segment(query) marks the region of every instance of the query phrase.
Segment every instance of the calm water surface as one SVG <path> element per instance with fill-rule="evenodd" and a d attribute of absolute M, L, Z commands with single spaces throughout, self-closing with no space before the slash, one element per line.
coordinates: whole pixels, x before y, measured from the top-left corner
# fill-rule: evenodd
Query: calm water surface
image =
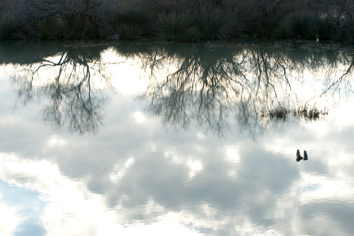
<path fill-rule="evenodd" d="M 2 236 L 37 235 L 103 236 L 112 235 L 306 235 L 354 235 L 354 178 L 353 61 L 354 49 L 343 46 L 302 42 L 239 43 L 169 44 L 141 42 L 116 44 L 71 42 L 67 43 L 50 42 L 46 43 L 1 43 L 0 48 L 0 230 Z M 308 160 L 296 161 L 296 150 L 308 152 Z"/>

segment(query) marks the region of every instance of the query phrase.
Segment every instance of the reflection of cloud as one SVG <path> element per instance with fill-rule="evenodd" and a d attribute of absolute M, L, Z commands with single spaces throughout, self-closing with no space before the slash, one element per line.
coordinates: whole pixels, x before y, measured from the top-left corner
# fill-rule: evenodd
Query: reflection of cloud
<path fill-rule="evenodd" d="M 353 218 L 352 208 L 353 184 L 352 175 L 353 159 L 352 130 L 349 124 L 339 133 L 330 129 L 326 123 L 304 125 L 302 129 L 285 127 L 282 134 L 267 134 L 255 143 L 239 133 L 221 140 L 205 135 L 203 131 L 191 129 L 185 133 L 161 131 L 158 117 L 144 117 L 144 106 L 119 94 L 112 98 L 112 109 L 106 112 L 107 122 L 96 136 L 81 136 L 57 134 L 27 121 L 29 116 L 33 119 L 35 110 L 21 118 L 2 118 L 0 147 L 17 155 L 2 154 L 0 158 L 5 160 L 0 166 L 0 178 L 10 184 L 36 192 L 47 203 L 42 211 L 36 212 L 42 220 L 47 231 L 54 235 L 88 235 L 92 236 L 121 235 L 312 235 L 324 235 L 318 225 L 325 225 L 327 232 L 351 232 L 352 223 L 345 220 Z M 306 162 L 295 163 L 295 152 L 298 148 L 308 150 L 310 159 Z M 16 210 L 5 206 L 9 214 L 9 232 L 22 222 L 16 222 Z M 126 84 L 131 90 L 128 94 L 137 94 L 132 85 Z M 3 102 L 6 98 L 5 93 L 0 93 Z M 144 121 L 144 126 L 135 124 Z M 39 156 L 43 159 L 30 159 Z"/>
<path fill-rule="evenodd" d="M 23 187 L 34 191 L 38 191 L 41 195 L 48 203 L 45 207 L 40 218 L 48 233 L 51 232 L 55 235 L 95 235 L 94 232 L 109 233 L 115 220 L 112 214 L 105 208 L 99 195 L 91 193 L 86 189 L 82 181 L 75 181 L 63 176 L 58 170 L 57 166 L 47 161 L 36 161 L 22 160 L 14 156 L 10 156 L 3 154 L 3 158 L 7 160 L 2 163 L 0 174 L 0 178 L 16 186 Z"/>
<path fill-rule="evenodd" d="M 165 159 L 166 158 L 168 158 L 173 164 L 178 165 L 184 165 L 188 168 L 189 172 L 189 178 L 192 179 L 196 174 L 200 173 L 203 169 L 203 165 L 202 160 L 182 155 L 179 155 L 175 150 L 171 149 L 170 149 L 164 152 Z M 195 147 L 194 147 L 197 152 L 202 150 L 197 146 Z"/>
<path fill-rule="evenodd" d="M 241 158 L 240 157 L 236 150 L 233 148 L 230 147 L 226 148 L 226 157 L 229 162 L 234 163 L 239 163 Z"/>
<path fill-rule="evenodd" d="M 205 134 L 199 133 L 197 134 L 197 138 L 203 140 L 201 139 L 205 139 Z"/>
<path fill-rule="evenodd" d="M 137 95 L 146 90 L 148 81 L 139 79 L 143 74 L 140 69 L 141 59 L 137 57 L 128 59 L 123 57 L 119 55 L 111 48 L 110 48 L 101 53 L 102 61 L 109 62 L 110 66 L 104 69 L 107 74 L 107 77 L 112 78 L 111 83 L 115 90 L 124 95 Z M 136 63 L 140 66 L 137 68 Z"/>
<path fill-rule="evenodd" d="M 186 164 L 188 167 L 190 171 L 189 174 L 189 178 L 192 178 L 201 171 L 203 170 L 203 165 L 201 161 L 199 160 L 194 160 L 191 158 L 189 158 L 187 162 L 186 163 Z"/>
<path fill-rule="evenodd" d="M 160 213 L 156 221 L 147 224 L 141 223 L 125 224 L 125 218 L 122 212 L 122 208 L 118 206 L 115 207 L 116 210 L 107 208 L 101 195 L 95 194 L 90 192 L 85 185 L 85 180 L 72 180 L 62 175 L 56 166 L 47 161 L 40 161 L 22 160 L 14 155 L 2 154 L 2 163 L 0 171 L 0 178 L 16 186 L 26 188 L 41 193 L 41 197 L 45 199 L 47 203 L 40 217 L 47 232 L 49 232 L 53 235 L 125 235 L 201 235 L 197 230 L 187 225 L 183 219 L 183 215 L 169 214 L 165 214 L 164 208 L 160 206 L 150 199 L 142 211 L 145 211 L 146 215 Z M 1 218 L 0 228 L 2 235 L 9 236 L 13 234 L 19 224 L 19 220 L 16 214 L 16 209 L 0 203 L 0 220 Z M 129 158 L 124 164 L 126 168 L 133 164 L 133 158 Z"/>
<path fill-rule="evenodd" d="M 135 158 L 131 157 L 122 165 L 116 164 L 114 167 L 114 171 L 110 176 L 110 178 L 112 181 L 114 183 L 121 179 L 125 174 L 127 169 L 128 168 L 132 165 L 134 164 L 134 159 Z"/>
<path fill-rule="evenodd" d="M 336 116 L 335 124 L 341 129 L 345 129 L 350 128 L 353 122 L 353 117 L 354 113 L 353 109 L 354 101 L 349 101 L 351 102 L 348 102 L 341 104 L 341 106 L 334 115 Z"/>
<path fill-rule="evenodd" d="M 17 211 L 15 207 L 10 207 L 5 204 L 0 204 L 0 231 L 2 236 L 10 236 L 14 235 L 16 228 L 20 223 L 20 218 L 16 215 Z M 0 195 L 0 199 L 1 201 L 1 197 Z"/>
<path fill-rule="evenodd" d="M 145 116 L 142 112 L 138 111 L 134 113 L 134 117 L 137 123 L 144 123 L 146 121 L 146 117 Z"/>
<path fill-rule="evenodd" d="M 182 235 L 191 236 L 200 236 L 204 235 L 200 233 L 196 230 L 183 223 L 181 216 L 172 214 L 168 214 L 164 216 L 159 221 L 150 225 L 142 226 L 134 226 L 128 229 L 124 233 L 124 235 L 135 235 L 150 236 L 154 235 L 161 236 L 167 235 L 172 236 L 178 236 Z"/>
<path fill-rule="evenodd" d="M 248 141 L 238 142 L 237 140 L 217 141 L 207 136 L 199 140 L 195 133 L 185 134 L 183 138 L 165 133 L 154 134 L 153 142 L 143 141 L 150 138 L 151 125 L 139 126 L 135 133 L 129 132 L 136 122 L 129 118 L 135 113 L 134 107 L 130 112 L 124 113 L 127 120 L 121 119 L 113 131 L 111 126 L 102 129 L 101 136 L 80 138 L 47 135 L 47 143 L 39 145 L 39 149 L 49 143 L 57 144 L 47 153 L 56 164 L 43 160 L 26 160 L 13 155 L 2 154 L 7 161 L 1 165 L 0 178 L 7 182 L 40 192 L 41 196 L 47 203 L 40 216 L 47 231 L 59 235 L 211 235 L 300 235 L 310 232 L 302 220 L 304 212 L 320 200 L 336 199 L 337 193 L 343 187 L 349 190 L 343 193 L 340 201 L 353 194 L 350 190 L 350 179 L 345 183 L 346 172 L 342 172 L 344 177 L 332 180 L 325 176 L 343 167 L 339 164 L 332 167 L 336 170 L 321 169 L 310 166 L 318 160 L 322 160 L 323 167 L 330 165 L 326 158 L 317 159 L 312 151 L 312 159 L 300 166 L 295 161 L 295 151 L 288 151 L 292 155 L 287 157 L 288 148 L 299 145 L 292 138 L 300 135 L 293 131 L 283 137 L 284 143 L 279 139 L 267 137 L 266 142 L 260 141 L 261 145 Z M 316 134 L 310 134 L 302 142 L 314 147 L 315 142 L 307 142 Z M 77 178 L 75 171 L 81 171 L 86 178 Z M 129 137 L 129 141 L 121 145 L 119 139 Z M 120 131 L 118 136 L 107 135 L 114 131 Z M 91 188 L 93 183 L 100 184 L 100 188 Z M 310 219 L 325 220 L 317 215 Z M 339 181 L 343 181 L 339 188 L 335 188 Z M 334 227 L 347 229 L 348 225 Z M 90 139 L 93 143 L 84 146 Z M 238 178 L 229 178 L 232 173 Z M 152 142 L 155 151 L 150 150 Z M 97 150 L 102 144 L 104 148 Z M 311 170 L 314 174 L 306 174 Z M 65 143 L 65 148 L 59 145 Z"/>
<path fill-rule="evenodd" d="M 64 139 L 57 135 L 53 135 L 50 137 L 49 138 L 47 142 L 47 144 L 49 147 L 56 146 L 61 146 L 61 147 L 66 145 L 67 144 L 65 139 Z"/>
<path fill-rule="evenodd" d="M 72 180 L 62 175 L 56 166 L 47 161 L 40 161 L 22 160 L 15 156 L 9 156 L 4 154 L 7 160 L 2 167 L 0 174 L 1 178 L 17 186 L 21 186 L 26 188 L 40 192 L 42 196 L 48 203 L 42 213 L 41 218 L 46 228 L 47 232 L 52 232 L 59 235 L 110 235 L 122 233 L 128 235 L 198 235 L 209 230 L 221 230 L 226 226 L 233 223 L 226 217 L 220 218 L 220 211 L 219 207 L 215 208 L 204 204 L 200 207 L 201 214 L 195 214 L 193 208 L 183 210 L 184 206 L 180 209 L 173 212 L 170 211 L 169 206 L 163 207 L 150 198 L 146 205 L 131 207 L 125 207 L 120 204 L 116 205 L 113 210 L 106 207 L 105 202 L 101 195 L 95 194 L 90 192 L 85 185 L 85 179 Z M 144 212 L 146 223 L 140 223 L 136 222 L 132 219 L 129 220 L 131 210 L 137 214 Z M 201 163 L 197 160 L 189 159 L 186 166 L 199 170 L 201 169 Z M 177 191 L 182 191 L 182 202 L 188 191 L 193 191 L 192 189 L 185 191 L 182 186 L 175 186 Z M 129 158 L 123 165 L 124 168 L 133 167 L 133 159 Z M 150 171 L 154 172 L 153 168 L 143 169 L 141 164 L 136 168 L 147 173 Z M 126 195 L 127 200 L 134 200 L 135 195 Z M 123 175 L 123 181 L 125 182 L 133 177 Z M 166 174 L 170 173 L 173 169 L 165 167 Z M 157 215 L 155 216 L 149 224 L 150 215 Z M 157 197 L 156 200 L 168 200 Z M 244 232 L 240 229 L 242 225 L 238 225 L 240 232 Z M 134 170 L 128 173 L 138 173 Z M 153 189 L 145 189 L 150 191 Z"/>
<path fill-rule="evenodd" d="M 354 178 L 348 178 L 348 175 L 336 176 L 332 176 L 330 179 L 326 176 L 320 176 L 312 174 L 304 172 L 306 173 L 302 173 L 302 181 L 298 183 L 299 199 L 303 204 L 308 204 L 312 202 L 325 201 L 328 199 L 331 199 L 331 201 L 344 201 L 351 200 L 350 196 L 354 196 Z"/>

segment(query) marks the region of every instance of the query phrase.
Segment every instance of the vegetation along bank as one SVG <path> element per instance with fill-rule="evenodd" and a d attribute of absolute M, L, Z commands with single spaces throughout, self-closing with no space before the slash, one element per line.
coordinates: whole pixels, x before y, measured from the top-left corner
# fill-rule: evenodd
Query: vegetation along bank
<path fill-rule="evenodd" d="M 301 1 L 295 0 L 19 0 L 15 1 L 7 0 L 0 2 L 0 40 L 19 40 L 30 39 L 49 40 L 72 39 L 117 39 L 117 34 L 121 40 L 132 40 L 149 37 L 170 41 L 177 41 L 194 42 L 203 40 L 226 39 L 241 37 L 251 37 L 285 39 L 297 38 L 319 40 L 323 39 L 350 43 L 354 43 L 354 0 L 305 0 Z"/>

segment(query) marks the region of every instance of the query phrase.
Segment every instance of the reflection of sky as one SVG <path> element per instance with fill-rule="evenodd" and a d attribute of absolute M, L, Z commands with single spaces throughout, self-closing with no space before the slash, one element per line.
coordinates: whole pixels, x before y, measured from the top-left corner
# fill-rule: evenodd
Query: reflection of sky
<path fill-rule="evenodd" d="M 354 216 L 353 196 L 354 192 L 354 178 L 352 172 L 354 161 L 353 122 L 344 116 L 329 117 L 327 122 L 302 123 L 287 127 L 283 130 L 265 134 L 253 140 L 246 134 L 233 133 L 220 139 L 193 128 L 183 131 L 160 127 L 160 118 L 152 117 L 145 112 L 146 103 L 132 98 L 123 93 L 112 94 L 104 116 L 104 123 L 97 134 L 84 136 L 53 130 L 42 122 L 39 109 L 35 104 L 13 111 L 14 96 L 9 81 L 1 79 L 0 106 L 0 205 L 1 229 L 7 235 L 307 235 L 350 235 L 354 230 L 351 220 Z M 295 162 L 295 149 L 308 150 L 309 161 Z M 338 108 L 338 114 L 353 106 L 351 101 Z"/>
<path fill-rule="evenodd" d="M 31 191 L 25 188 L 16 187 L 0 181 L 0 189 L 2 206 L 0 207 L 4 209 L 0 211 L 6 214 L 6 209 L 16 209 L 15 217 L 20 219 L 21 221 L 17 222 L 15 230 L 14 235 L 18 236 L 23 235 L 45 235 L 45 230 L 39 217 L 43 208 L 43 202 L 39 199 L 39 195 L 37 192 Z M 11 227 L 11 222 L 9 225 L 6 219 L 2 220 L 2 222 L 7 224 L 7 226 Z M 6 218 L 9 216 L 5 215 L 2 217 Z M 9 228 L 8 231 L 12 231 Z"/>

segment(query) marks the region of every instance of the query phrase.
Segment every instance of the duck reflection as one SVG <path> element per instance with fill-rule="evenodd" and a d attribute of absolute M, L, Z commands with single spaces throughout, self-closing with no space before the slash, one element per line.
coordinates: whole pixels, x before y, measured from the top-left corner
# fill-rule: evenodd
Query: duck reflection
<path fill-rule="evenodd" d="M 296 161 L 298 162 L 302 160 L 306 161 L 307 159 L 308 161 L 308 156 L 306 150 L 304 150 L 304 157 L 301 156 L 299 149 L 298 149 L 296 153 Z"/>
<path fill-rule="evenodd" d="M 304 150 L 304 159 L 305 161 L 308 160 L 308 156 L 306 150 Z"/>
<path fill-rule="evenodd" d="M 296 158 L 297 156 L 296 161 L 298 162 L 302 160 L 303 158 L 300 153 L 299 148 L 296 153 Z"/>

